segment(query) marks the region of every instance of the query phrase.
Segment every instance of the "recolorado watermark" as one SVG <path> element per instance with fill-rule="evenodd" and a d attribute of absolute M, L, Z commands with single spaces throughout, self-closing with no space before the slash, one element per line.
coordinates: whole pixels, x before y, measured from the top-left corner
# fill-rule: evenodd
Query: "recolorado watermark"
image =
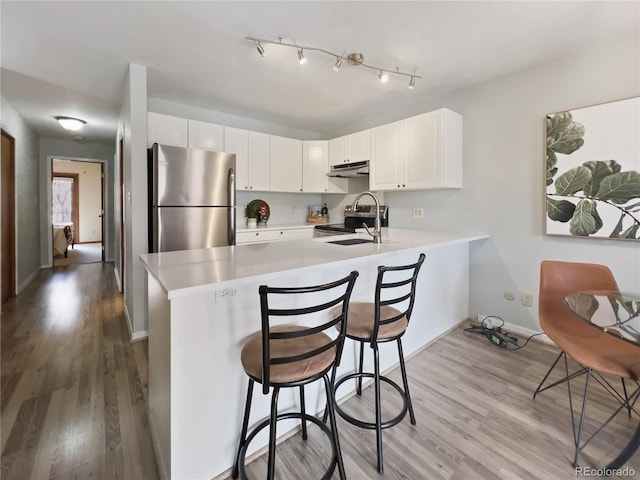
<path fill-rule="evenodd" d="M 601 468 L 585 467 L 579 466 L 574 468 L 574 472 L 575 476 L 586 477 L 604 477 L 635 478 L 636 472 L 633 468 L 627 467 L 615 469 L 607 468 Z"/>

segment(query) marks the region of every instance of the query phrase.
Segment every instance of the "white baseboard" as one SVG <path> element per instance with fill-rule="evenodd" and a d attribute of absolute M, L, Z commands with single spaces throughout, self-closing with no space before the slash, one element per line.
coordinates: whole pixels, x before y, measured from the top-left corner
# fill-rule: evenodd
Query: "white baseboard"
<path fill-rule="evenodd" d="M 132 342 L 134 342 L 146 339 L 149 335 L 147 330 L 140 331 L 134 333 L 132 329 L 131 321 L 127 307 L 125 301 L 124 307 L 124 311 L 126 322 L 128 329 L 130 340 Z"/>
<path fill-rule="evenodd" d="M 40 266 L 21 284 L 18 287 L 17 292 L 16 290 L 16 295 L 20 295 L 27 287 L 37 276 L 43 268 L 44 267 Z"/>
<path fill-rule="evenodd" d="M 117 267 L 114 267 L 114 273 L 118 289 L 119 292 L 122 293 L 122 286 L 120 280 L 120 275 L 119 271 Z"/>
<path fill-rule="evenodd" d="M 150 436 L 151 436 L 152 444 L 159 472 L 160 480 L 166 480 L 168 477 L 166 471 L 166 467 L 165 460 L 162 455 L 156 426 L 154 418 L 151 408 L 147 407 L 147 416 L 149 424 Z"/>

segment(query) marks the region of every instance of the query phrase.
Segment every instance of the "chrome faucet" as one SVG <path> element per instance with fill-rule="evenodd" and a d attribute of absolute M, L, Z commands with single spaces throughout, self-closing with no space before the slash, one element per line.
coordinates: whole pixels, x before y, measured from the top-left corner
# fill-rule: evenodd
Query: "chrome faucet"
<path fill-rule="evenodd" d="M 353 202 L 352 207 L 352 211 L 355 212 L 357 211 L 357 206 L 358 202 L 363 196 L 368 195 L 374 200 L 375 204 L 375 220 L 373 233 L 369 228 L 363 221 L 363 226 L 367 232 L 374 240 L 378 244 L 382 243 L 381 233 L 380 210 L 380 204 L 378 199 L 376 195 L 369 191 L 365 191 L 357 195 L 357 196 Z"/>

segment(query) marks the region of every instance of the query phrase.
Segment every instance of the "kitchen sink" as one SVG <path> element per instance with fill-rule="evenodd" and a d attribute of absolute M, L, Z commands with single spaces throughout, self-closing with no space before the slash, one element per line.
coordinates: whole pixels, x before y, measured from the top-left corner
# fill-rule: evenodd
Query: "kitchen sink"
<path fill-rule="evenodd" d="M 352 245 L 366 243 L 373 243 L 373 240 L 369 239 L 357 238 L 352 238 L 348 239 L 338 240 L 326 242 L 327 243 L 342 245 Z"/>

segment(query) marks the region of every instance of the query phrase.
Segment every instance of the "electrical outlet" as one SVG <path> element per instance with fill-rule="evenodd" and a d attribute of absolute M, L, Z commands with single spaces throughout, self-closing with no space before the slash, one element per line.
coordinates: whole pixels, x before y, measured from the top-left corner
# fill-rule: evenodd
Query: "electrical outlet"
<path fill-rule="evenodd" d="M 521 296 L 521 302 L 523 306 L 531 307 L 533 304 L 533 298 L 532 294 L 528 293 L 522 293 Z"/>
<path fill-rule="evenodd" d="M 237 290 L 235 289 L 226 289 L 222 290 L 217 290 L 215 293 L 215 301 L 216 303 L 225 302 L 232 300 L 237 296 Z"/>
<path fill-rule="evenodd" d="M 415 207 L 417 208 L 413 208 L 413 218 L 423 218 L 424 216 L 424 210 L 423 208 Z"/>
<path fill-rule="evenodd" d="M 512 301 L 515 299 L 515 295 L 514 293 L 509 291 L 505 291 L 504 294 L 504 298 L 510 301 Z"/>

